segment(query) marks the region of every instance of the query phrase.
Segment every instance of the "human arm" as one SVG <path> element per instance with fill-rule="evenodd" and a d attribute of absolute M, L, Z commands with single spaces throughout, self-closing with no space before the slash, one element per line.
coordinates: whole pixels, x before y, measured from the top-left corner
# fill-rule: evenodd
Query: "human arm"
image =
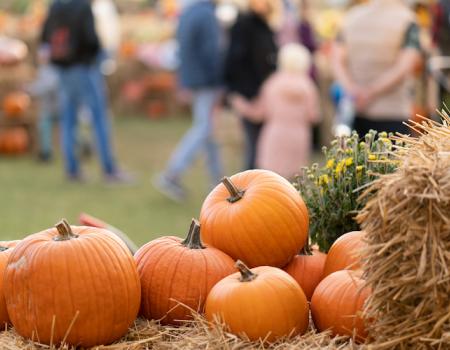
<path fill-rule="evenodd" d="M 405 39 L 404 44 L 394 65 L 388 70 L 381 75 L 366 89 L 359 94 L 357 102 L 357 108 L 363 108 L 369 104 L 374 99 L 379 96 L 384 94 L 399 84 L 405 79 L 412 74 L 415 68 L 422 58 L 420 49 L 419 32 L 419 27 L 414 23 L 409 26 L 405 35 Z"/>
<path fill-rule="evenodd" d="M 250 101 L 238 94 L 234 94 L 230 96 L 230 102 L 233 109 L 241 115 L 248 119 L 257 122 L 261 122 L 264 118 L 264 109 L 262 101 L 259 97 L 255 101 Z"/>

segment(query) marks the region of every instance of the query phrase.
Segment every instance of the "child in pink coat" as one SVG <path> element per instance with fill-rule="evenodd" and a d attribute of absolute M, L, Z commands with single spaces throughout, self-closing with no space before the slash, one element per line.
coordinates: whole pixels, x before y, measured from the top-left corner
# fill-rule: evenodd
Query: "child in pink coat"
<path fill-rule="evenodd" d="M 258 98 L 252 102 L 238 95 L 232 96 L 231 101 L 233 106 L 240 114 L 259 121 L 264 121 L 264 126 L 257 150 L 257 164 L 258 168 L 274 171 L 286 178 L 291 179 L 300 172 L 301 167 L 309 165 L 312 139 L 312 124 L 319 122 L 319 101 L 318 92 L 309 75 L 311 63 L 311 57 L 306 48 L 297 44 L 290 44 L 283 47 L 280 51 L 278 59 L 278 69 L 264 84 Z"/>

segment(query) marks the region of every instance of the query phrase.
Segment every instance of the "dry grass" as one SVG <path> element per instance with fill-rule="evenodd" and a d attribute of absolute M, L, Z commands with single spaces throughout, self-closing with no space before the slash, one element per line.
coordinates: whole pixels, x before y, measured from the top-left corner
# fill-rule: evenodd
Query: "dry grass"
<path fill-rule="evenodd" d="M 368 248 L 362 255 L 366 257 L 364 263 L 365 277 L 373 292 L 367 303 L 365 312 L 368 319 L 373 320 L 369 330 L 371 344 L 368 349 L 450 349 L 450 119 L 445 113 L 442 125 L 432 122 L 414 123 L 410 126 L 420 134 L 420 138 L 401 137 L 405 144 L 398 152 L 400 164 L 399 169 L 396 173 L 384 176 L 369 189 L 370 193 L 377 192 L 357 218 L 367 233 Z"/>
<path fill-rule="evenodd" d="M 225 331 L 224 327 L 220 326 L 211 327 L 203 317 L 197 315 L 194 320 L 181 327 L 164 327 L 153 321 L 138 319 L 135 325 L 123 339 L 115 344 L 107 346 L 100 346 L 93 349 L 102 350 L 143 350 L 152 349 L 165 350 L 172 349 L 195 350 L 207 349 L 216 350 L 260 350 L 267 349 L 276 350 L 311 349 L 346 350 L 359 348 L 345 337 L 331 338 L 328 333 L 317 333 L 312 330 L 307 334 L 289 339 L 283 339 L 273 344 L 265 344 L 261 342 L 249 342 Z M 50 349 L 50 347 L 25 340 L 11 329 L 0 334 L 0 350 L 41 350 Z M 51 349 L 66 350 L 73 350 L 67 345 Z"/>

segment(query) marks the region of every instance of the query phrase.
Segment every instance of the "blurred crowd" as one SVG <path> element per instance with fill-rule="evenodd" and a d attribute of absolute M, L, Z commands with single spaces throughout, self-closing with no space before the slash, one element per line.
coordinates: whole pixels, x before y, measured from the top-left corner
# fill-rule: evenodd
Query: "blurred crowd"
<path fill-rule="evenodd" d="M 389 132 L 410 133 L 404 123 L 412 117 L 417 98 L 417 88 L 427 95 L 424 115 L 439 107 L 436 101 L 444 100 L 449 90 L 445 70 L 450 67 L 450 3 L 444 0 L 435 2 L 397 0 L 331 1 L 346 9 L 327 50 L 327 62 L 332 74 L 332 87 L 322 85 L 319 55 L 324 46 L 315 33 L 314 0 L 180 0 L 170 2 L 171 13 L 176 14 L 178 23 L 176 59 L 166 57 L 177 64 L 179 88 L 190 92 L 193 118 L 192 126 L 177 146 L 163 171 L 154 180 L 155 187 L 174 200 L 183 200 L 186 194 L 182 184 L 183 174 L 199 154 L 205 154 L 212 185 L 218 183 L 224 174 L 220 153 L 214 134 L 214 116 L 219 105 L 230 107 L 239 117 L 245 139 L 243 162 L 245 169 L 261 168 L 275 171 L 287 178 L 292 178 L 302 166 L 308 165 L 313 147 L 318 145 L 320 125 L 329 111 L 333 110 L 332 125 L 334 134 L 345 134 L 355 129 L 362 138 L 371 129 Z M 78 157 L 84 142 L 82 133 L 78 132 L 78 124 L 90 123 L 106 179 L 112 182 L 127 182 L 131 178 L 119 169 L 112 150 L 108 105 L 105 92 L 104 75 L 114 71 L 114 59 L 120 44 L 120 21 L 113 0 L 56 0 L 51 2 L 43 30 L 38 53 L 40 66 L 37 80 L 25 88 L 29 93 L 40 98 L 40 156 L 43 161 L 52 158 L 51 132 L 53 121 L 60 120 L 61 142 L 67 178 L 77 181 L 83 178 Z M 436 89 L 425 89 L 432 84 Z M 433 99 L 428 96 L 433 90 Z"/>

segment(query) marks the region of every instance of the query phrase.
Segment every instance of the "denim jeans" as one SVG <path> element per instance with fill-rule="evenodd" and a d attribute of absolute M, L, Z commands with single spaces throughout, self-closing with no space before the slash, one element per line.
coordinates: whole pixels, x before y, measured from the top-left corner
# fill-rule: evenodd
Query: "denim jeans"
<path fill-rule="evenodd" d="M 166 171 L 166 176 L 172 179 L 177 180 L 181 177 L 182 173 L 191 165 L 197 155 L 203 151 L 206 153 L 208 170 L 210 174 L 213 186 L 218 184 L 223 176 L 223 172 L 218 147 L 214 139 L 212 127 L 213 111 L 218 95 L 218 91 L 213 88 L 209 89 L 203 89 L 194 91 L 193 100 L 193 124 L 189 131 L 186 133 L 173 154 Z"/>
<path fill-rule="evenodd" d="M 53 126 L 58 120 L 58 116 L 53 114 L 49 109 L 42 108 L 40 113 L 38 125 L 38 129 L 40 152 L 41 155 L 51 156 L 53 153 L 53 147 L 52 142 L 53 136 Z"/>
<path fill-rule="evenodd" d="M 110 138 L 110 128 L 105 91 L 104 79 L 97 64 L 85 65 L 79 65 L 60 69 L 60 100 L 62 117 L 61 124 L 61 140 L 62 148 L 65 159 L 66 172 L 70 176 L 76 176 L 80 174 L 80 169 L 78 157 L 76 153 L 77 145 L 77 133 L 78 111 L 81 105 L 85 105 L 90 111 L 96 144 L 104 173 L 110 175 L 116 173 L 116 166 L 111 147 Z"/>

